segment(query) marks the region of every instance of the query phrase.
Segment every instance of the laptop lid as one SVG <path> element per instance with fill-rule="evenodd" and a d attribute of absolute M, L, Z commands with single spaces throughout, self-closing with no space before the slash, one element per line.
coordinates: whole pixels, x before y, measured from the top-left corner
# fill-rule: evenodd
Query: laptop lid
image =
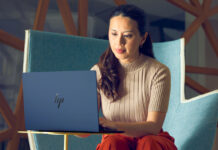
<path fill-rule="evenodd" d="M 89 132 L 99 132 L 98 115 L 97 95 L 96 72 L 94 71 L 63 71 L 61 72 L 33 72 L 23 73 L 23 82 L 24 102 L 25 124 L 27 130 L 54 131 Z"/>

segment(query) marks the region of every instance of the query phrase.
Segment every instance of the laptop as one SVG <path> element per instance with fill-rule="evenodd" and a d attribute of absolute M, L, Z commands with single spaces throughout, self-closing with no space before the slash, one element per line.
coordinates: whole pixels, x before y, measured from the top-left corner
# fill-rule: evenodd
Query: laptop
<path fill-rule="evenodd" d="M 27 72 L 22 74 L 23 82 L 24 110 L 25 120 L 25 124 L 26 130 L 44 131 L 63 132 L 75 132 L 98 133 L 121 133 L 121 131 L 117 131 L 109 128 L 104 128 L 99 125 L 99 117 L 97 97 L 96 71 L 58 71 L 56 72 Z"/>

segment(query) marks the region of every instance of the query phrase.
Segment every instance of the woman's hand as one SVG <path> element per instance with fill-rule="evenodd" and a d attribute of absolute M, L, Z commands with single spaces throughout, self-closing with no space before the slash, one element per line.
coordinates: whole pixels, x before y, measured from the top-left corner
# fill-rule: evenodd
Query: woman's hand
<path fill-rule="evenodd" d="M 158 112 L 148 112 L 148 116 L 146 121 L 138 122 L 115 122 L 107 120 L 104 118 L 99 118 L 99 121 L 102 126 L 110 128 L 115 129 L 118 131 L 122 131 L 125 133 L 122 133 L 122 134 L 133 137 L 139 137 L 152 134 L 155 135 L 159 133 L 162 127 L 163 123 L 166 113 Z"/>
<path fill-rule="evenodd" d="M 105 127 L 118 130 L 117 127 L 116 122 L 111 121 L 104 119 L 106 118 L 100 117 L 99 119 L 99 123 L 104 127 Z"/>

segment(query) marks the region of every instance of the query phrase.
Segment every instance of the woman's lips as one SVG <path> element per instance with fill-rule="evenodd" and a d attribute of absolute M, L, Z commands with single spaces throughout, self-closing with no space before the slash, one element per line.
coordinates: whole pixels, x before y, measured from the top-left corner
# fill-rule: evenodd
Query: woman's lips
<path fill-rule="evenodd" d="M 124 53 L 125 50 L 123 49 L 116 49 L 116 52 L 120 54 Z"/>

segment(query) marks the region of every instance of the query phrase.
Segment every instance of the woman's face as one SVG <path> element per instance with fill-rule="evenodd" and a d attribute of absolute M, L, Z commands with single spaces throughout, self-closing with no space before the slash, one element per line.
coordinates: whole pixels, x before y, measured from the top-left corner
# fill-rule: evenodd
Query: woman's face
<path fill-rule="evenodd" d="M 109 31 L 108 33 L 110 46 L 116 58 L 122 63 L 130 63 L 137 59 L 139 55 L 139 46 L 143 44 L 145 40 L 145 38 L 140 35 L 138 28 L 137 22 L 128 17 L 119 16 L 115 16 L 110 19 Z"/>

